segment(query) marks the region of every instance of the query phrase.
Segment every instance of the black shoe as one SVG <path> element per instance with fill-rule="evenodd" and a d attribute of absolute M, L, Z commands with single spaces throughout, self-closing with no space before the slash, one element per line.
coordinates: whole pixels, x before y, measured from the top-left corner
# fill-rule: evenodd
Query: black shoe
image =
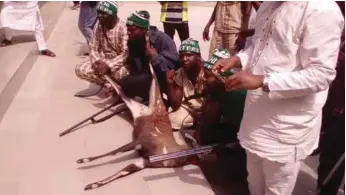
<path fill-rule="evenodd" d="M 0 43 L 0 47 L 4 47 L 10 45 L 12 42 L 12 40 L 5 39 Z"/>

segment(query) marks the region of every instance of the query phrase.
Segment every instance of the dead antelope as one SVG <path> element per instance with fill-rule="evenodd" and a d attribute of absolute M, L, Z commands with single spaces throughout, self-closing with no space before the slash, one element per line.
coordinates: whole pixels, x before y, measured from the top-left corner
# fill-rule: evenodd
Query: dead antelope
<path fill-rule="evenodd" d="M 133 141 L 114 150 L 105 154 L 93 157 L 84 158 L 77 161 L 77 163 L 86 163 L 106 156 L 119 154 L 128 151 L 135 150 L 140 154 L 141 158 L 140 160 L 125 167 L 115 174 L 97 182 L 89 184 L 83 189 L 88 190 L 100 187 L 115 180 L 146 168 L 164 168 L 184 166 L 188 164 L 187 158 L 181 158 L 162 161 L 152 163 L 148 161 L 149 156 L 169 153 L 181 151 L 188 149 L 187 146 L 182 146 L 177 143 L 174 137 L 170 121 L 164 104 L 161 98 L 161 95 L 156 76 L 151 65 L 150 64 L 150 69 L 152 76 L 149 98 L 149 106 L 144 105 L 126 96 L 119 86 L 115 83 L 107 76 L 105 77 L 111 84 L 132 113 L 134 126 L 133 135 Z"/>

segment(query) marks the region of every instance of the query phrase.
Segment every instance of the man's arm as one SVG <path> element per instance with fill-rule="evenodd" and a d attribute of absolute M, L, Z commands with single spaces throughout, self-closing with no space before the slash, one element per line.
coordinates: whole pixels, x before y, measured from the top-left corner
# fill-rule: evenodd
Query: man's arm
<path fill-rule="evenodd" d="M 128 37 L 126 27 L 124 27 L 121 31 L 119 36 L 123 38 L 122 39 L 121 43 L 117 43 L 115 44 L 120 44 L 122 49 L 121 48 L 121 53 L 114 58 L 112 59 L 106 59 L 104 60 L 106 64 L 110 67 L 111 70 L 113 70 L 120 67 L 121 66 L 123 66 L 126 62 L 128 55 L 128 45 L 127 47 Z"/>
<path fill-rule="evenodd" d="M 180 107 L 182 103 L 183 95 L 183 91 L 181 87 L 179 86 L 174 82 L 172 83 L 167 83 L 166 88 L 167 86 L 166 94 L 171 107 L 172 107 L 173 111 L 175 111 L 180 108 Z"/>
<path fill-rule="evenodd" d="M 101 56 L 99 52 L 100 43 L 99 41 L 99 37 L 102 36 L 100 26 L 98 21 L 95 25 L 93 32 L 93 35 L 89 45 L 90 49 L 90 59 L 93 64 L 97 61 L 101 59 Z"/>
<path fill-rule="evenodd" d="M 281 99 L 304 96 L 310 94 L 326 90 L 335 77 L 336 72 L 335 68 L 338 56 L 341 34 L 344 27 L 344 20 L 340 12 L 330 10 L 322 12 L 320 11 L 315 11 L 308 16 L 303 31 L 303 36 L 299 50 L 300 62 L 303 68 L 301 71 L 275 73 L 270 74 L 268 79 L 269 95 L 270 99 Z"/>
<path fill-rule="evenodd" d="M 250 2 L 244 1 L 241 2 L 242 16 L 242 25 L 241 29 L 246 31 L 248 29 L 249 25 L 249 21 L 251 13 L 252 5 L 253 4 L 249 1 Z"/>
<path fill-rule="evenodd" d="M 260 1 L 252 1 L 252 5 L 257 12 L 262 2 Z"/>
<path fill-rule="evenodd" d="M 173 40 L 168 36 L 159 36 L 157 40 L 156 41 L 155 46 L 159 45 L 161 49 L 161 51 L 159 51 L 156 47 L 155 49 L 157 50 L 157 54 L 152 57 L 151 62 L 154 67 L 160 67 L 161 71 L 166 71 L 170 69 L 174 69 L 177 64 L 178 64 L 179 58 L 175 44 Z"/>
<path fill-rule="evenodd" d="M 214 7 L 214 9 L 210 18 L 206 26 L 210 27 L 212 25 L 216 18 L 216 12 L 218 4 L 218 2 L 217 2 Z"/>

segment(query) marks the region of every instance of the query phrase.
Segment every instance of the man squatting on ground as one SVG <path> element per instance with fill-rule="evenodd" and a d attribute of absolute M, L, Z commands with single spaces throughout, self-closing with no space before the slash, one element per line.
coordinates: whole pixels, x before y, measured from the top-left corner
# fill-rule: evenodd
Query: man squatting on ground
<path fill-rule="evenodd" d="M 148 100 L 148 93 L 151 81 L 151 76 L 149 68 L 149 62 L 153 65 L 154 70 L 160 86 L 161 93 L 166 92 L 165 72 L 169 70 L 176 69 L 178 65 L 178 55 L 174 41 L 166 34 L 158 29 L 154 26 L 149 26 L 150 19 L 150 15 L 147 11 L 143 10 L 134 13 L 127 18 L 127 31 L 129 39 L 128 43 L 129 55 L 127 62 L 130 74 L 120 81 L 120 84 L 125 93 L 130 97 L 138 96 L 145 100 Z"/>
<path fill-rule="evenodd" d="M 117 15 L 118 9 L 117 3 L 113 1 L 104 1 L 99 3 L 97 8 L 98 16 L 98 21 L 94 30 L 90 45 L 90 58 L 87 62 L 77 65 L 75 69 L 75 73 L 79 78 L 101 86 L 104 85 L 105 81 L 101 76 L 107 73 L 110 73 L 110 75 L 114 80 L 119 82 L 121 78 L 129 74 L 128 73 L 125 63 L 128 55 L 128 50 L 127 43 L 128 39 L 125 22 L 119 19 Z M 76 96 L 83 95 L 78 93 L 77 92 Z"/>
<path fill-rule="evenodd" d="M 203 90 L 203 79 L 204 75 L 203 66 L 203 61 L 201 57 L 200 49 L 198 41 L 188 38 L 181 43 L 179 50 L 179 57 L 182 67 L 177 70 L 178 71 L 172 70 L 166 72 L 167 94 L 168 100 L 170 104 L 171 108 L 169 110 L 169 117 L 171 121 L 173 129 L 179 129 L 182 127 L 189 127 L 193 126 L 194 118 L 191 113 L 195 110 L 199 110 L 202 106 L 202 99 L 200 98 L 192 99 L 187 101 L 186 97 L 187 98 L 197 94 L 201 94 Z"/>

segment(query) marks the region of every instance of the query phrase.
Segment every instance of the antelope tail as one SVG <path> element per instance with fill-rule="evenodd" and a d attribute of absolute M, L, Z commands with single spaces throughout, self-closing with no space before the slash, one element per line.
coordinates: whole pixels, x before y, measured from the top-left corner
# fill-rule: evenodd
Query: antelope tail
<path fill-rule="evenodd" d="M 114 155 L 126 152 L 138 148 L 139 148 L 140 150 L 141 146 L 138 141 L 133 141 L 120 147 L 114 150 L 104 154 L 92 157 L 88 157 L 77 160 L 77 162 L 78 164 L 90 162 L 100 158 L 102 158 L 110 155 Z"/>
<path fill-rule="evenodd" d="M 130 164 L 119 171 L 113 175 L 110 176 L 102 180 L 89 184 L 85 186 L 84 190 L 91 190 L 97 188 L 98 188 L 111 182 L 122 177 L 126 176 L 139 171 L 147 167 L 148 167 L 149 161 L 144 159 L 140 159 L 140 160 L 134 163 Z"/>

